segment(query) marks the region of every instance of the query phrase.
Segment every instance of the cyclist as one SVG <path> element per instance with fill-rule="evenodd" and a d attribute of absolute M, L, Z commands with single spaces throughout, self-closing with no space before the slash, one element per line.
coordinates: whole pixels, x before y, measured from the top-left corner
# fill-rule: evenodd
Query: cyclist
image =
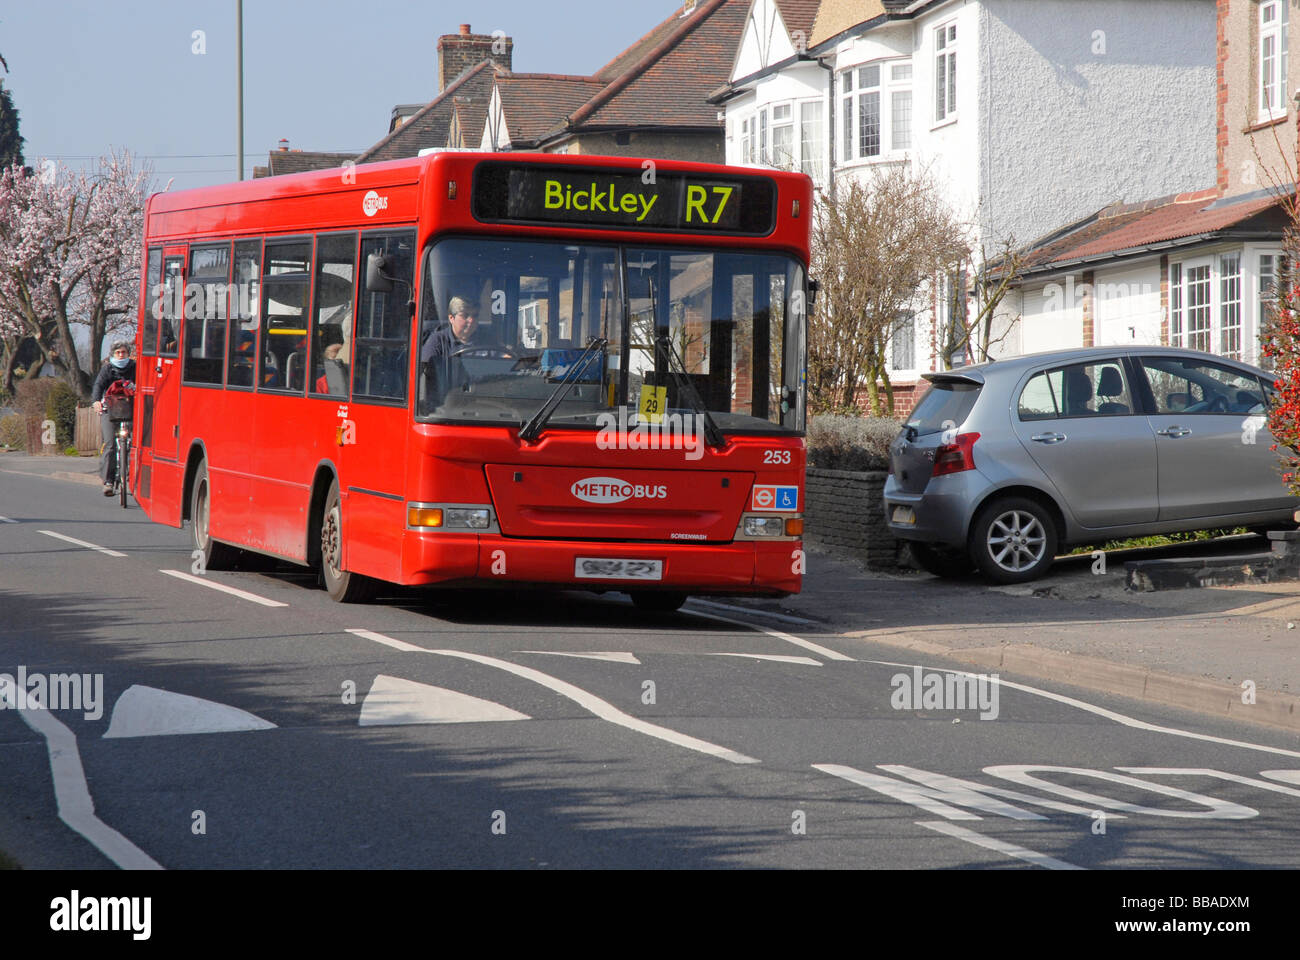
<path fill-rule="evenodd" d="M 101 417 L 101 434 L 104 442 L 101 454 L 100 474 L 104 487 L 104 496 L 112 496 L 114 492 L 114 483 L 117 471 L 116 456 L 116 445 L 114 441 L 114 424 L 104 413 L 103 395 L 112 383 L 121 380 L 134 382 L 136 372 L 136 363 L 131 357 L 131 346 L 127 341 L 118 340 L 112 344 L 108 358 L 95 379 L 92 394 L 93 408 Z"/>

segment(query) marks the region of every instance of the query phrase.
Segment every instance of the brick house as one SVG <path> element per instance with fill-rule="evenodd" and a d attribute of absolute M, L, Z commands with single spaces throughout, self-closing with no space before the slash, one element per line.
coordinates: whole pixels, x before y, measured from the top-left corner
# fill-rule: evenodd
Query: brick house
<path fill-rule="evenodd" d="M 953 0 L 753 0 L 730 77 L 713 98 L 726 112 L 728 162 L 798 167 L 813 176 L 822 191 L 894 164 L 926 167 L 940 180 L 951 203 L 973 227 L 975 248 L 997 251 L 1005 241 L 1021 245 L 1085 219 L 1116 200 L 1132 201 L 1197 189 L 1213 176 L 1214 156 L 1201 148 L 1214 131 L 1214 0 L 1209 0 Z M 944 365 L 939 348 L 946 325 L 964 322 L 970 307 L 962 273 L 940 280 L 915 310 L 899 318 L 888 359 L 898 410 L 906 410 L 921 373 Z M 1002 313 L 994 355 L 1022 352 L 1014 313 Z"/>

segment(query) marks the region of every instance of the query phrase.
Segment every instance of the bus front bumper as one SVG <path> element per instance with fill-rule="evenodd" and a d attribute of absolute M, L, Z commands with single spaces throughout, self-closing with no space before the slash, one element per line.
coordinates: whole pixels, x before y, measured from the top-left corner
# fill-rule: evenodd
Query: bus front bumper
<path fill-rule="evenodd" d="M 402 582 L 413 586 L 471 581 L 487 587 L 494 582 L 548 584 L 574 589 L 627 591 L 641 589 L 679 590 L 697 595 L 753 595 L 782 596 L 799 592 L 805 565 L 803 546 L 799 540 L 741 541 L 725 544 L 609 543 L 605 542 L 513 539 L 492 535 L 406 532 L 403 543 Z M 659 561 L 657 579 L 604 578 L 578 575 L 580 560 Z"/>

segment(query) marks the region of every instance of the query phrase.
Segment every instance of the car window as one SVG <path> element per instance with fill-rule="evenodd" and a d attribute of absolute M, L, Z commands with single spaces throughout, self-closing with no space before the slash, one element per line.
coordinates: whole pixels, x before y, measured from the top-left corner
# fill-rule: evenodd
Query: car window
<path fill-rule="evenodd" d="M 914 409 L 905 426 L 916 437 L 932 435 L 961 425 L 968 417 L 981 390 L 980 384 L 956 381 L 938 381 L 933 383 Z"/>
<path fill-rule="evenodd" d="M 1151 388 L 1157 414 L 1237 414 L 1248 415 L 1265 413 L 1264 389 L 1257 377 L 1223 366 L 1204 361 L 1174 357 L 1142 358 L 1142 367 Z"/>
<path fill-rule="evenodd" d="M 1025 421 L 1080 417 L 1128 415 L 1134 412 L 1128 381 L 1118 360 L 1106 360 L 1060 367 L 1038 373 L 1027 382 L 1020 395 L 1018 409 L 1020 420 Z"/>

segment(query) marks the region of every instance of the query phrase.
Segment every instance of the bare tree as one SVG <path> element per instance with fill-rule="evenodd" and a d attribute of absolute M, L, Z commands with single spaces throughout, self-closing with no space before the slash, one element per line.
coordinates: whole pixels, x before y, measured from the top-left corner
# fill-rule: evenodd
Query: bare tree
<path fill-rule="evenodd" d="M 949 322 L 942 326 L 941 353 L 945 369 L 951 369 L 953 355 L 963 354 L 977 363 L 989 360 L 992 348 L 1007 339 L 1020 318 L 1003 316 L 999 324 L 998 308 L 1018 281 L 1026 263 L 1025 254 L 1016 248 L 1014 240 L 1008 239 L 1002 242 L 996 255 L 990 257 L 986 245 L 981 244 L 976 252 L 949 281 L 950 295 L 956 301 L 949 312 Z M 966 277 L 971 277 L 968 289 Z"/>
<path fill-rule="evenodd" d="M 901 316 L 913 308 L 937 277 L 969 257 L 968 228 L 946 201 L 937 180 L 927 171 L 902 164 L 878 169 L 863 180 L 849 179 L 839 182 L 835 200 L 823 195 L 818 201 L 813 236 L 812 271 L 822 284 L 809 325 L 809 400 L 815 411 L 857 412 L 857 395 L 865 386 L 872 414 L 893 415 L 893 390 L 886 367 L 889 344 Z"/>

